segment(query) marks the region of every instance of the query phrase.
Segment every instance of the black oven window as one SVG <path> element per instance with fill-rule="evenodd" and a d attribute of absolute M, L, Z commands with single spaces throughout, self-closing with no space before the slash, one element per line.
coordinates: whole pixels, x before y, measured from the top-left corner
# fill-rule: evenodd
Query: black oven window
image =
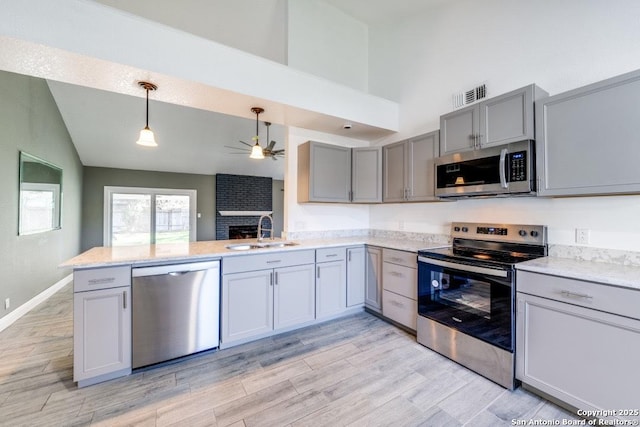
<path fill-rule="evenodd" d="M 487 319 L 491 319 L 491 284 L 487 282 L 461 277 L 444 273 L 434 274 L 435 278 L 432 281 L 431 296 L 432 301 L 440 303 L 475 315 Z"/>

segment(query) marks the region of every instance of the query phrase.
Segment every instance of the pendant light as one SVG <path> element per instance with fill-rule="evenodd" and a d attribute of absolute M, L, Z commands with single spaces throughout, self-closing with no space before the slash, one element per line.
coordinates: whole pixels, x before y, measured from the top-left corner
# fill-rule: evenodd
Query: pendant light
<path fill-rule="evenodd" d="M 252 148 L 251 153 L 249 157 L 253 159 L 264 159 L 264 155 L 263 150 L 259 143 L 259 116 L 265 109 L 258 107 L 254 107 L 250 110 L 256 114 L 256 135 L 251 139 L 255 140 L 255 144 Z"/>
<path fill-rule="evenodd" d="M 146 125 L 140 132 L 139 139 L 135 142 L 139 145 L 151 147 L 158 147 L 153 133 L 150 129 L 148 125 L 149 119 L 149 91 L 153 91 L 157 90 L 157 86 L 151 83 L 143 81 L 139 81 L 138 83 L 142 88 L 146 90 Z"/>

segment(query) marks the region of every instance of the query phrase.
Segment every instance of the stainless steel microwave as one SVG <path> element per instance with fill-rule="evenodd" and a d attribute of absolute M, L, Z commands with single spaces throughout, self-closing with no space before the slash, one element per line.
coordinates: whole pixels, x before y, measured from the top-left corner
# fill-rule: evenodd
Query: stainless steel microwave
<path fill-rule="evenodd" d="M 440 157 L 435 162 L 436 184 L 436 196 L 441 197 L 498 196 L 521 195 L 535 195 L 535 164 L 534 141 L 526 140 L 511 144 L 458 153 Z"/>

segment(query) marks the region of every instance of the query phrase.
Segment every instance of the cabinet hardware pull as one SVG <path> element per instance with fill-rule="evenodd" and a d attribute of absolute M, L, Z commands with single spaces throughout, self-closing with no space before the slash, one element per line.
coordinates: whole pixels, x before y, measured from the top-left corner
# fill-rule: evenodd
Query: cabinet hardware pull
<path fill-rule="evenodd" d="M 390 275 L 396 277 L 402 277 L 403 275 L 404 274 L 394 271 L 390 272 Z"/>
<path fill-rule="evenodd" d="M 452 317 L 453 320 L 459 323 L 462 323 L 462 320 L 456 317 Z"/>
<path fill-rule="evenodd" d="M 127 292 L 125 291 L 123 291 L 123 309 L 126 310 L 127 308 L 127 302 L 126 304 L 127 298 Z"/>
<path fill-rule="evenodd" d="M 273 286 L 274 279 L 273 274 L 275 273 L 271 272 L 270 273 L 270 286 Z"/>
<path fill-rule="evenodd" d="M 351 251 L 348 251 L 348 261 L 351 262 Z"/>
<path fill-rule="evenodd" d="M 271 261 L 266 261 L 267 264 L 278 263 L 282 262 L 280 261 L 282 260 L 269 260 Z"/>
<path fill-rule="evenodd" d="M 275 276 L 274 281 L 275 285 L 278 285 L 278 272 L 275 272 L 274 274 Z"/>
<path fill-rule="evenodd" d="M 564 290 L 563 289 L 560 293 L 564 296 L 567 297 L 582 298 L 589 299 L 593 299 L 593 296 L 586 294 L 576 293 Z"/>
<path fill-rule="evenodd" d="M 317 278 L 320 278 L 320 268 L 318 265 L 317 270 Z"/>
<path fill-rule="evenodd" d="M 330 254 L 326 255 L 326 258 L 335 257 L 339 255 L 337 254 L 333 253 L 335 254 Z"/>

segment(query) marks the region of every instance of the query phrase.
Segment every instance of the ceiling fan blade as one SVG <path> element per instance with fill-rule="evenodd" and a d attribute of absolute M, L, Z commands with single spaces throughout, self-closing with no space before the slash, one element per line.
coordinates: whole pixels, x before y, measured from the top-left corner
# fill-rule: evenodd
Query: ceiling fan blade
<path fill-rule="evenodd" d="M 273 141 L 273 140 L 268 143 L 270 144 L 268 144 L 266 149 L 270 151 L 272 151 L 276 143 L 276 141 Z"/>
<path fill-rule="evenodd" d="M 231 149 L 238 150 L 246 152 L 250 152 L 252 150 L 244 149 L 243 147 L 239 147 L 227 146 L 226 145 L 223 147 Z"/>
<path fill-rule="evenodd" d="M 239 142 L 247 146 L 252 147 L 253 147 L 253 145 L 240 140 L 239 141 Z"/>

